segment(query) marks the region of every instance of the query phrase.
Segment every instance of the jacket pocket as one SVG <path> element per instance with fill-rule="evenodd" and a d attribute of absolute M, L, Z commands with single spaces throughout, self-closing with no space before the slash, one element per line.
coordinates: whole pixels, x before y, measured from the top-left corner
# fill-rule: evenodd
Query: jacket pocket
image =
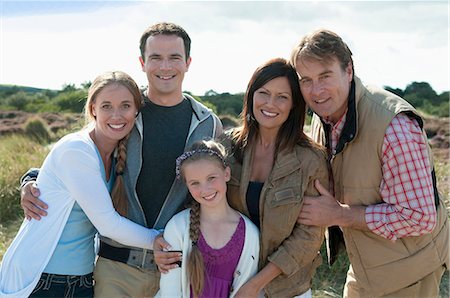
<path fill-rule="evenodd" d="M 275 192 L 274 195 L 273 200 L 270 201 L 270 207 L 274 208 L 275 207 L 282 206 L 284 205 L 297 203 L 301 201 L 300 195 L 296 194 L 293 188 L 285 188 L 287 189 L 280 190 Z"/>
<path fill-rule="evenodd" d="M 266 202 L 268 208 L 264 212 L 264 219 L 271 222 L 269 230 L 270 229 L 274 231 L 272 232 L 279 235 L 276 237 L 282 236 L 283 239 L 291 234 L 296 222 L 302 204 L 302 197 L 296 187 L 289 187 L 279 190 L 275 190 L 272 194 L 267 196 L 267 198 L 272 198 Z"/>

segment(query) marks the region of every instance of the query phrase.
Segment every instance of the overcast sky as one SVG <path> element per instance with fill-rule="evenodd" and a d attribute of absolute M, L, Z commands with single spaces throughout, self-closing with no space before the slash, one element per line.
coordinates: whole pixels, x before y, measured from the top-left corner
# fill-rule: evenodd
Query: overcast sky
<path fill-rule="evenodd" d="M 0 0 L 0 83 L 22 85 L 42 88 L 61 89 L 62 85 L 72 83 L 78 86 L 85 81 L 91 81 L 103 71 L 118 69 L 127 72 L 141 85 L 146 85 L 146 78 L 139 65 L 139 40 L 142 33 L 151 24 L 162 21 L 174 22 L 185 28 L 192 40 L 192 62 L 186 77 L 183 89 L 202 96 L 207 90 L 235 93 L 245 91 L 247 83 L 256 67 L 270 58 L 279 57 L 289 57 L 291 50 L 301 36 L 317 28 L 327 28 L 341 35 L 352 50 L 356 74 L 368 83 L 403 89 L 413 81 L 426 81 L 439 93 L 449 90 L 449 5 L 447 1 L 281 1 L 163 1 L 10 1 Z"/>

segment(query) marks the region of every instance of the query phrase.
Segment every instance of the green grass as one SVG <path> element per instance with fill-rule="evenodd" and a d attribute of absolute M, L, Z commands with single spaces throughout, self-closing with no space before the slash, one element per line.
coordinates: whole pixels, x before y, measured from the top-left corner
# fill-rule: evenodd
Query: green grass
<path fill-rule="evenodd" d="M 0 261 L 3 257 L 3 256 L 11 242 L 18 230 L 22 221 L 22 219 L 15 219 L 17 220 L 12 220 L 2 223 L 0 223 Z"/>
<path fill-rule="evenodd" d="M 1 223 L 19 218 L 22 213 L 19 202 L 20 198 L 18 189 L 20 177 L 32 166 L 39 167 L 43 161 L 48 152 L 48 147 L 42 145 L 22 135 L 0 136 L 0 215 Z"/>
<path fill-rule="evenodd" d="M 349 265 L 349 261 L 347 255 L 344 253 L 340 254 L 334 264 L 330 267 L 327 262 L 327 258 L 325 242 L 321 248 L 321 253 L 323 261 L 317 270 L 313 280 L 313 297 L 341 297 L 346 277 L 347 270 Z"/>

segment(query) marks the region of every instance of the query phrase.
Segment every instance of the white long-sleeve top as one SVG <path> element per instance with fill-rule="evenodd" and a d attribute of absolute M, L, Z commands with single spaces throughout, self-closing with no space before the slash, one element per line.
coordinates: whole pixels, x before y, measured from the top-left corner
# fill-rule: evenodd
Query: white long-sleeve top
<path fill-rule="evenodd" d="M 190 297 L 190 283 L 187 270 L 188 256 L 192 249 L 192 242 L 189 237 L 190 209 L 186 209 L 175 215 L 172 218 L 167 224 L 164 233 L 165 240 L 172 246 L 172 250 L 182 250 L 182 264 L 181 268 L 172 269 L 166 274 L 161 274 L 160 285 L 160 290 L 156 297 Z M 245 222 L 245 237 L 243 249 L 235 271 L 232 286 L 232 291 L 229 296 L 233 298 L 241 286 L 257 273 L 258 269 L 259 249 L 259 232 L 257 228 L 248 218 L 241 214 Z"/>
<path fill-rule="evenodd" d="M 96 147 L 89 135 L 87 130 L 67 135 L 57 142 L 46 158 L 38 176 L 37 183 L 41 193 L 40 199 L 49 205 L 48 214 L 39 221 L 25 219 L 18 233 L 5 254 L 0 269 L 0 297 L 27 297 L 33 291 L 57 244 L 75 202 L 77 202 L 101 235 L 108 237 L 129 246 L 153 249 L 153 243 L 158 232 L 153 229 L 148 229 L 133 222 L 119 215 L 114 208 L 107 188 L 103 179 L 101 165 Z M 80 258 L 86 257 L 81 254 Z"/>

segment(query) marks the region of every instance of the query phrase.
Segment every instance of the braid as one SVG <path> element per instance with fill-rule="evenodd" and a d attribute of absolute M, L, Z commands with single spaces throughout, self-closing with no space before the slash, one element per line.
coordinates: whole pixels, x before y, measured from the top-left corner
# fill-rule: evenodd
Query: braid
<path fill-rule="evenodd" d="M 130 134 L 129 134 L 119 141 L 118 145 L 118 149 L 117 162 L 115 168 L 117 176 L 118 175 L 122 175 L 125 167 L 127 152 L 127 144 Z"/>
<path fill-rule="evenodd" d="M 113 205 L 119 214 L 126 217 L 128 209 L 127 198 L 124 186 L 123 177 L 123 173 L 125 166 L 126 162 L 127 150 L 127 142 L 129 137 L 129 133 L 128 135 L 119 141 L 118 146 L 117 156 L 117 160 L 115 168 L 116 174 L 116 179 L 111 195 Z"/>
<path fill-rule="evenodd" d="M 200 205 L 197 201 L 193 200 L 190 212 L 190 220 L 189 235 L 192 242 L 192 249 L 190 254 L 188 257 L 188 273 L 194 297 L 198 297 L 203 290 L 204 286 L 204 265 L 203 258 L 197 244 L 199 236 L 200 228 Z"/>
<path fill-rule="evenodd" d="M 190 212 L 190 226 L 189 235 L 192 242 L 195 243 L 198 241 L 200 228 L 200 205 L 197 201 L 193 200 Z"/>

